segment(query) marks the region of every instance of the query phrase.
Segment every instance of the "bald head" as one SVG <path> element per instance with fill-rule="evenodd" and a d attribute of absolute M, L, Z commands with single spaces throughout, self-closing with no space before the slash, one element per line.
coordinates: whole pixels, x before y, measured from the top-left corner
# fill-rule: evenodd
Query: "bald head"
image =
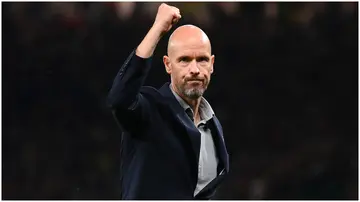
<path fill-rule="evenodd" d="M 213 74 L 214 55 L 211 55 L 211 46 L 208 36 L 199 28 L 192 25 L 185 25 L 176 29 L 169 38 L 168 47 L 168 55 L 164 55 L 163 60 L 167 73 L 171 75 L 171 84 L 176 93 L 184 99 L 193 100 L 199 100 L 209 85 L 212 72 Z"/>
<path fill-rule="evenodd" d="M 203 30 L 202 31 L 199 27 L 192 25 L 185 25 L 178 27 L 171 35 L 168 42 L 168 44 L 167 51 L 169 56 L 172 55 L 173 51 L 181 47 L 188 46 L 202 45 L 206 47 L 211 55 L 211 46 L 210 41 L 208 37 Z"/>

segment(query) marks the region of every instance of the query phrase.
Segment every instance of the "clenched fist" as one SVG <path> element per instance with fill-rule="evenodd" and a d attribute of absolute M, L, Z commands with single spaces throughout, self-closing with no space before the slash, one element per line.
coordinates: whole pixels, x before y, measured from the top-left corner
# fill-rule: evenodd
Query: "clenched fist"
<path fill-rule="evenodd" d="M 152 26 L 157 27 L 164 33 L 168 32 L 172 27 L 172 26 L 178 22 L 181 17 L 180 12 L 181 11 L 177 8 L 172 6 L 170 6 L 164 3 L 163 3 L 159 6 L 158 11 L 155 20 L 154 25 Z"/>
<path fill-rule="evenodd" d="M 158 43 L 162 36 L 170 30 L 174 24 L 178 22 L 181 17 L 179 9 L 175 7 L 163 3 L 159 6 L 158 11 L 153 25 L 147 34 L 139 45 L 136 50 L 136 55 L 143 58 L 147 58 L 151 56 L 153 53 Z"/>

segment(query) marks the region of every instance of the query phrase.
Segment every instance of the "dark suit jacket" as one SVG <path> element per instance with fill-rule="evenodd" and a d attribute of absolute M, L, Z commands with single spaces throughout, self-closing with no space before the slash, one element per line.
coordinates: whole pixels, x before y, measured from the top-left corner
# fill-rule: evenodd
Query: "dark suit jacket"
<path fill-rule="evenodd" d="M 134 50 L 118 72 L 108 96 L 108 103 L 112 108 L 114 116 L 123 132 L 123 139 L 121 160 L 122 164 L 122 199 L 129 199 L 202 199 L 210 199 L 214 194 L 216 188 L 229 170 L 228 154 L 225 145 L 222 128 L 218 119 L 214 116 L 207 124 L 211 130 L 219 159 L 218 176 L 211 182 L 197 195 L 193 196 L 198 177 L 198 164 L 200 148 L 200 133 L 172 93 L 168 82 L 160 90 L 150 87 L 142 87 L 151 65 L 151 58 L 145 59 L 136 56 Z"/>

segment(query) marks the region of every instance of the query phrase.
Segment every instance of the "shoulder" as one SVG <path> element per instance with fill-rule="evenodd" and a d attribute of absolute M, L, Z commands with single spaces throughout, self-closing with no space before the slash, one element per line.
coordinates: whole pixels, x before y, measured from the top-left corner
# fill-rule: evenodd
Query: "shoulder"
<path fill-rule="evenodd" d="M 140 88 L 140 93 L 150 104 L 150 105 L 154 107 L 154 109 L 160 110 L 169 110 L 174 104 L 174 100 L 171 99 L 162 93 L 161 90 L 155 88 L 151 86 L 144 86 Z"/>
<path fill-rule="evenodd" d="M 155 103 L 158 104 L 162 103 L 167 99 L 164 99 L 164 97 L 160 92 L 159 90 L 151 86 L 142 86 L 140 90 L 140 94 L 152 103 L 155 104 Z"/>
<path fill-rule="evenodd" d="M 161 99 L 161 95 L 159 91 L 155 88 L 151 86 L 143 86 L 142 88 L 141 86 L 140 93 L 143 95 L 149 98 L 158 99 L 156 98 Z"/>

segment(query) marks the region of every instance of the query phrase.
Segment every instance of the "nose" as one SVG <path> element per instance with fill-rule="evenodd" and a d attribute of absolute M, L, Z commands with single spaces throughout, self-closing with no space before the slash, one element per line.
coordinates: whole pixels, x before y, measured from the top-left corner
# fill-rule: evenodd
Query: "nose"
<path fill-rule="evenodd" d="M 197 62 L 196 61 L 192 61 L 190 65 L 190 74 L 195 74 L 196 75 L 200 73 L 200 71 L 197 65 Z"/>

